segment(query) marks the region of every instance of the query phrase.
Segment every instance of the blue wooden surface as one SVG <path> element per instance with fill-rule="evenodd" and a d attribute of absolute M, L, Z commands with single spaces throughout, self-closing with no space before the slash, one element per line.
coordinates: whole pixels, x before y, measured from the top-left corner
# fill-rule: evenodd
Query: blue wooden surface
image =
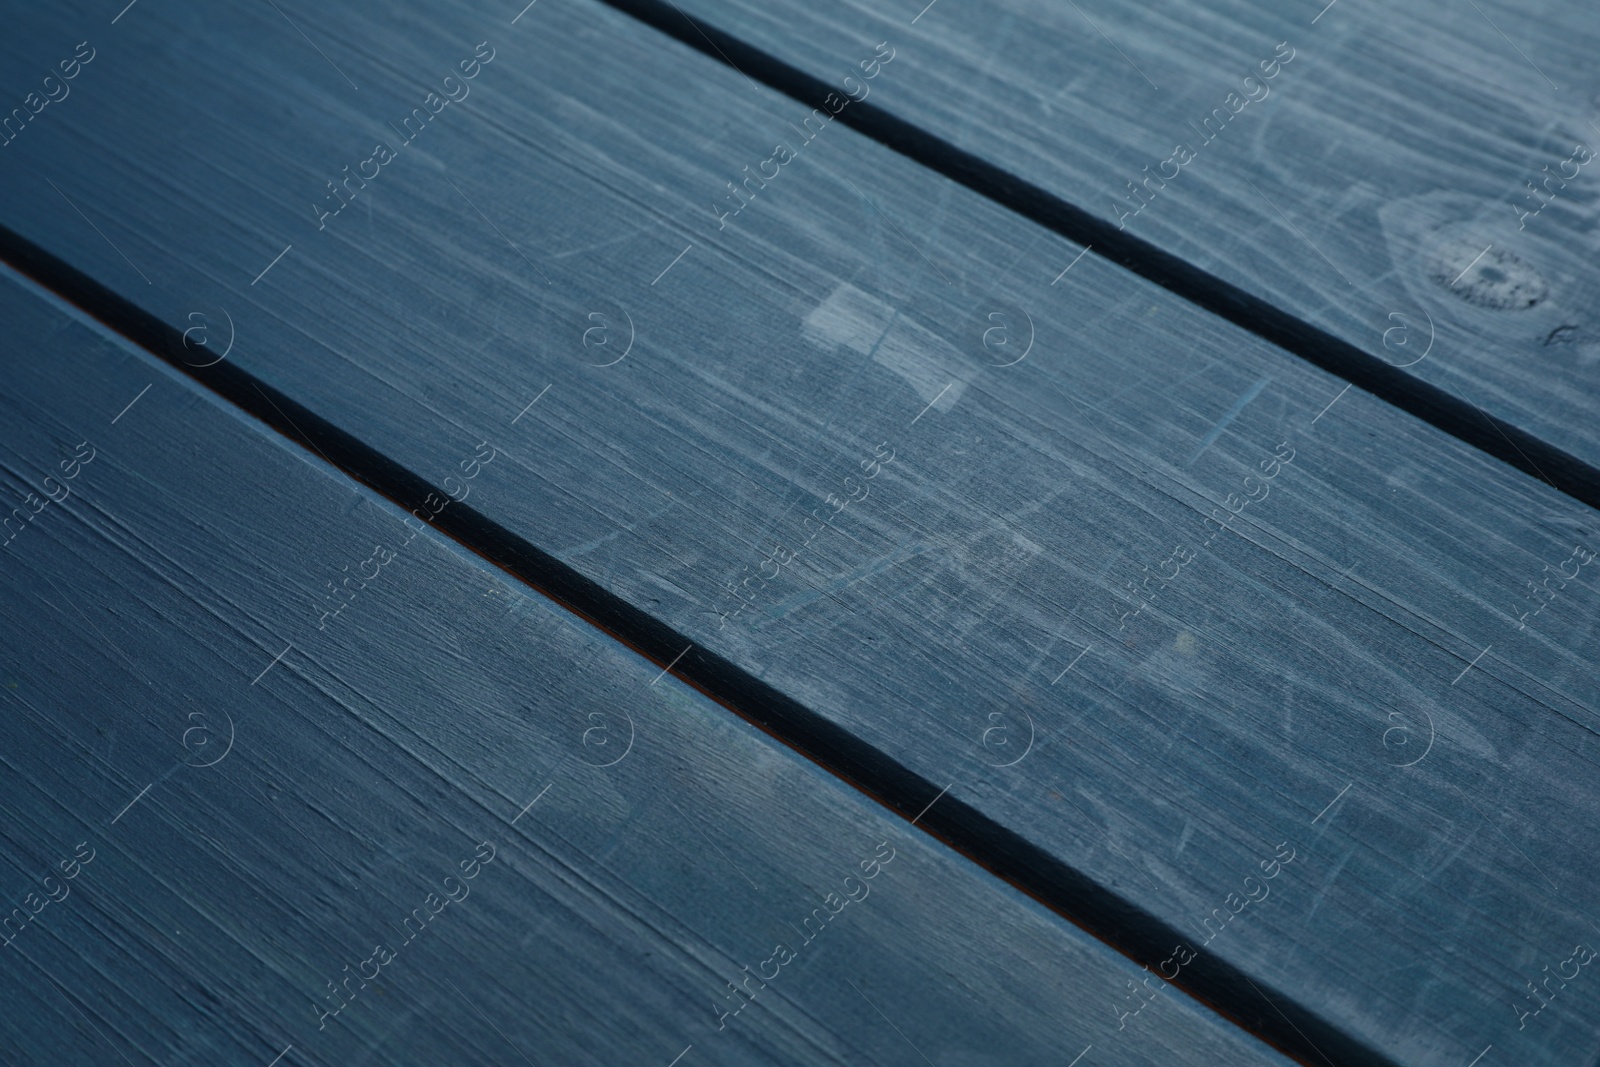
<path fill-rule="evenodd" d="M 2 553 L 0 889 L 10 918 L 0 950 L 0 1053 L 7 1063 L 669 1063 L 882 1063 L 1059 1064 L 1092 1044 L 1095 1063 L 1287 1062 L 1180 994 L 1165 994 L 1118 1027 L 1146 973 L 556 606 L 186 383 L 149 357 L 7 276 L 0 277 L 0 316 L 11 342 L 0 400 L 0 474 L 8 491 L 51 494 Z M 1265 887 L 1288 889 L 1305 877 L 1296 860 Z M 330 594 L 346 605 L 325 619 Z"/>
<path fill-rule="evenodd" d="M 513 26 L 499 7 L 470 5 L 390 19 L 334 6 L 316 16 L 327 59 L 269 9 L 133 8 L 60 105 L 5 150 L 3 222 L 190 338 L 237 337 L 227 361 L 444 493 L 458 492 L 479 440 L 505 441 L 505 452 L 438 521 L 511 566 L 540 548 L 553 563 L 684 637 L 650 654 L 701 685 L 780 697 L 861 744 L 871 760 L 831 764 L 909 815 L 949 784 L 922 825 L 970 850 L 980 828 L 1007 829 L 1023 852 L 979 856 L 1156 968 L 1171 957 L 1149 930 L 1199 930 L 1281 840 L 1293 839 L 1306 890 L 1229 928 L 1181 978 L 1251 1028 L 1342 1036 L 1351 1062 L 1464 1063 L 1485 1046 L 1580 1062 L 1597 1048 L 1581 984 L 1518 1029 L 1524 982 L 1561 963 L 1587 928 L 1593 830 L 1594 594 L 1565 570 L 1594 538 L 1591 512 L 1235 329 L 833 124 L 723 229 L 707 206 L 804 116 L 788 101 L 598 5 L 535 6 Z M 321 183 L 351 167 L 487 36 L 496 58 L 335 216 Z M 75 23 L 71 10 L 23 18 L 9 55 L 37 54 Z M 338 463 L 390 489 L 398 474 L 320 436 Z M 738 710 L 792 739 L 797 718 L 750 698 Z M 239 400 L 294 437 L 293 419 L 242 392 Z M 884 767 L 906 769 L 922 792 L 886 789 Z M 166 354 L 193 367 L 217 349 L 178 346 Z M 1207 519 L 1217 507 L 1241 510 L 1226 530 Z M 144 78 L 181 65 L 190 82 Z M 85 93 L 97 71 L 115 91 Z"/>
<path fill-rule="evenodd" d="M 698 19 L 832 84 L 852 71 L 864 47 L 887 38 L 896 50 L 892 70 L 863 88 L 864 102 L 1034 184 L 1110 228 L 1093 242 L 1101 255 L 1149 262 L 1148 252 L 1118 242 L 1145 241 L 1225 284 L 1268 302 L 1327 335 L 1301 337 L 1304 352 L 1353 366 L 1361 355 L 1440 391 L 1429 399 L 1398 381 L 1389 388 L 1421 410 L 1446 402 L 1458 410 L 1438 413 L 1517 464 L 1520 454 L 1486 426 L 1479 408 L 1582 461 L 1569 479 L 1593 504 L 1600 500 L 1600 407 L 1593 370 L 1600 342 L 1589 311 L 1600 291 L 1592 266 L 1600 187 L 1591 164 L 1600 148 L 1593 55 L 1600 42 L 1600 18 L 1568 0 L 1542 0 L 1514 5 L 1413 0 L 1382 4 L 1263 0 L 934 3 L 925 0 L 796 2 L 616 0 L 618 6 L 651 13 L 694 46 L 704 41 L 686 20 Z M 1220 310 L 1233 301 L 1214 284 L 1200 289 Z M 1555 479 L 1554 458 L 1536 462 Z"/>

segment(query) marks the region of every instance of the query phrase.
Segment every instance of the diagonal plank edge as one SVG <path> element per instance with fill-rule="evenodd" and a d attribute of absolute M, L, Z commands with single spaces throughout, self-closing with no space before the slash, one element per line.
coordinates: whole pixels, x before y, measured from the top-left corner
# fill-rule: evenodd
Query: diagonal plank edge
<path fill-rule="evenodd" d="M 1423 380 L 1140 237 L 1123 230 L 1035 184 L 875 105 L 861 101 L 835 115 L 839 121 L 891 150 L 1068 239 L 1091 247 L 1096 254 L 1424 421 L 1459 440 L 1593 508 L 1600 508 L 1600 468 L 1478 407 L 1465 398 Z M 820 107 L 831 90 L 826 82 L 739 38 L 702 21 L 693 20 L 668 0 L 601 0 L 605 4 L 809 107 Z"/>
<path fill-rule="evenodd" d="M 0 932 L 0 1061 L 171 1064 L 531 1063 L 711 1067 L 903 1064 L 911 1041 L 948 1063 L 1060 1067 L 1062 1049 L 1094 1048 L 1093 1064 L 1283 1065 L 1284 1058 L 1186 998 L 1173 998 L 1136 1033 L 1116 1034 L 1097 994 L 1144 977 L 1137 966 L 990 876 L 616 642 L 350 479 L 37 285 L 0 267 L 0 315 L 14 340 L 0 397 L 0 489 L 37 482 L 41 465 L 61 475 L 50 504 L 0 559 L 0 640 L 0 766 L 0 895 L 11 909 Z M 341 625 L 314 628 L 301 611 L 306 582 L 357 547 L 384 573 Z M 144 385 L 154 391 L 113 428 L 105 420 Z M 723 982 L 781 958 L 782 977 Z M 89 433 L 71 461 L 48 463 Z"/>
<path fill-rule="evenodd" d="M 1154 964 L 1188 936 L 930 780 L 723 657 L 694 646 L 674 628 L 633 605 L 489 517 L 461 503 L 428 519 L 430 525 L 659 665 L 775 739 L 814 762 L 1135 962 Z M 0 225 L 0 259 L 365 486 L 409 510 L 422 505 L 433 488 L 425 479 L 233 363 L 197 367 L 185 360 L 182 332 L 5 227 Z M 1206 953 L 1169 983 L 1297 1061 L 1395 1067 L 1399 1063 L 1216 954 Z"/>

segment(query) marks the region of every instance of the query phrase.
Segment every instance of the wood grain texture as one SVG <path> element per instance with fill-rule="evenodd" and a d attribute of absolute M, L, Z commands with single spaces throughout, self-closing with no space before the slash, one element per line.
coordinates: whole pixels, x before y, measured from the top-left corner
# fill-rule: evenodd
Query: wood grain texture
<path fill-rule="evenodd" d="M 0 293 L 11 350 L 0 400 L 0 475 L 8 497 L 42 489 L 55 496 L 0 553 L 3 811 L 0 882 L 8 922 L 0 948 L 0 1045 L 7 1063 L 661 1063 L 765 1063 L 905 1063 L 976 1064 L 1058 1064 L 1092 1043 L 1095 1063 L 1286 1063 L 1180 994 L 1162 996 L 1120 1034 L 1108 1009 L 1145 973 L 640 658 L 431 531 L 413 534 L 400 511 L 244 420 L 127 345 L 16 283 L 7 273 Z M 323 582 L 348 568 L 373 577 L 319 628 Z M 746 1002 L 726 989 L 761 970 Z M 1274 886 L 1301 878 L 1291 864 Z"/>
<path fill-rule="evenodd" d="M 175 325 L 228 310 L 240 331 L 230 360 L 443 487 L 486 436 L 507 455 L 465 503 L 860 737 L 1171 927 L 1197 932 L 1283 840 L 1298 848 L 1304 891 L 1231 927 L 1204 950 L 1397 1063 L 1466 1063 L 1484 1047 L 1577 1062 L 1600 1047 L 1585 1014 L 1596 994 L 1579 983 L 1518 1029 L 1524 986 L 1592 933 L 1583 890 L 1596 877 L 1594 770 L 1594 592 L 1589 570 L 1562 585 L 1574 543 L 1595 547 L 1592 513 L 1091 256 L 1051 283 L 1079 251 L 837 127 L 814 137 L 724 230 L 705 204 L 804 120 L 790 105 L 599 6 L 535 7 L 512 28 L 498 6 L 409 14 L 398 27 L 337 6 L 318 16 L 357 92 L 267 10 L 134 9 L 96 63 L 116 95 L 85 96 L 75 121 L 31 129 L 3 170 L 7 223 Z M 322 188 L 485 37 L 499 50 L 462 105 L 451 105 L 321 231 L 312 208 Z M 774 542 L 795 555 L 736 617 L 730 588 L 772 568 Z M 1294 450 L 1259 504 L 1247 505 L 1279 448 Z M 60 36 L 41 16 L 8 49 Z M 824 529 L 807 516 L 863 489 Z M 140 81 L 139 71 L 182 67 L 186 81 Z M 129 108 L 155 118 L 134 131 L 115 120 Z M 1249 1024 L 1268 1025 L 1277 1007 L 1262 997 Z M 1243 507 L 1220 535 L 1208 514 Z"/>
<path fill-rule="evenodd" d="M 833 84 L 851 73 L 875 41 L 893 42 L 894 66 L 862 89 L 874 104 L 1249 292 L 1397 367 L 1594 465 L 1600 462 L 1600 393 L 1594 386 L 1600 336 L 1592 319 L 1600 196 L 1594 153 L 1600 152 L 1600 84 L 1592 58 L 1600 42 L 1600 22 L 1565 0 L 1513 5 L 1412 0 L 1378 6 L 1309 0 L 1178 2 L 1007 0 L 1001 3 L 693 0 L 671 6 L 645 2 L 681 25 L 685 15 L 728 32 Z"/>

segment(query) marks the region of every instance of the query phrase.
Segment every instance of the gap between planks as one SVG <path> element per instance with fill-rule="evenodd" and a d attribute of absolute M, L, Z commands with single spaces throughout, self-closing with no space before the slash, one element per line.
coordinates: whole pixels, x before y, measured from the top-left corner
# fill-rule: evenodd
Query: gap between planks
<path fill-rule="evenodd" d="M 1155 959 L 1183 934 L 1175 927 L 962 800 L 860 738 L 718 654 L 703 649 L 674 672 L 677 677 L 756 728 L 1131 960 Z M 427 480 L 233 363 L 194 366 L 178 357 L 183 348 L 180 331 L 4 226 L 0 226 L 0 260 L 285 438 L 313 452 L 342 473 L 408 511 L 423 504 L 433 487 Z M 695 645 L 674 628 L 618 596 L 508 528 L 464 504 L 438 512 L 428 525 L 642 656 L 672 671 Z M 1213 956 L 1206 967 L 1185 969 L 1171 984 L 1209 1010 L 1293 1058 L 1309 1065 L 1327 1048 L 1341 1059 L 1382 1067 L 1399 1067 L 1397 1062 L 1275 989 L 1274 1005 L 1285 1026 L 1266 1016 L 1240 990 L 1255 983 L 1237 966 Z"/>
<path fill-rule="evenodd" d="M 1478 408 L 1467 400 L 1404 372 L 1385 360 L 1109 222 L 1019 176 L 873 104 L 862 102 L 837 113 L 837 120 L 888 149 L 1085 248 L 1183 299 L 1356 386 L 1429 425 L 1593 508 L 1600 509 L 1600 468 Z M 831 89 L 824 81 L 735 36 L 701 20 L 692 20 L 669 0 L 599 0 L 606 5 L 808 107 L 821 106 Z"/>

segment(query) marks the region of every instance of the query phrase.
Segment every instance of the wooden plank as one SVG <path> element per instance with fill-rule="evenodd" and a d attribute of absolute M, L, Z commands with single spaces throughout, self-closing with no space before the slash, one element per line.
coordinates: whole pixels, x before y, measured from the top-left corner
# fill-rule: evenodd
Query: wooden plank
<path fill-rule="evenodd" d="M 8 496 L 49 495 L 0 554 L 3 809 L 0 1045 L 8 1062 L 131 1063 L 905 1063 L 920 1050 L 935 1063 L 1056 1063 L 1094 1046 L 1082 1063 L 1287 1063 L 1182 995 L 1162 996 L 1119 1031 L 1113 1010 L 1144 972 L 637 656 L 428 529 L 414 534 L 401 511 L 246 421 L 102 329 L 1 277 L 0 310 L 16 349 L 49 358 L 9 358 L 0 408 L 0 474 Z M 359 572 L 327 619 L 324 584 Z M 1271 886 L 1307 892 L 1292 863 Z M 504 485 L 498 456 L 474 484 Z"/>
<path fill-rule="evenodd" d="M 1563 0 L 1515 6 L 1419 0 L 1376 6 L 1263 0 L 937 3 L 920 0 L 757 3 L 746 0 L 610 0 L 757 77 L 800 84 L 777 63 L 793 64 L 817 80 L 811 98 L 850 82 L 862 102 L 839 117 L 1061 228 L 1065 233 L 1289 347 L 1596 505 L 1600 500 L 1600 403 L 1592 384 L 1600 337 L 1587 312 L 1600 290 L 1590 263 L 1600 186 L 1589 163 L 1600 148 L 1592 72 L 1600 25 Z M 879 41 L 896 57 L 869 83 L 857 67 Z M 740 50 L 746 41 L 777 62 Z"/>
<path fill-rule="evenodd" d="M 229 360 L 448 492 L 484 427 L 506 427 L 506 474 L 438 518 L 514 566 L 546 549 L 562 569 L 668 622 L 684 643 L 649 651 L 710 689 L 744 685 L 742 709 L 782 730 L 813 727 L 785 698 L 879 755 L 845 767 L 910 816 L 951 785 L 921 824 L 971 849 L 996 825 L 1016 835 L 985 858 L 1061 910 L 1123 936 L 1154 967 L 1168 948 L 1151 930 L 1194 935 L 1280 840 L 1292 839 L 1316 889 L 1221 936 L 1183 974 L 1256 1028 L 1300 1032 L 1348 1062 L 1468 1061 L 1486 1045 L 1578 1061 L 1598 1048 L 1579 985 L 1520 1029 L 1509 1007 L 1590 928 L 1580 889 L 1595 877 L 1596 800 L 1576 784 L 1593 772 L 1593 593 L 1571 550 L 1595 542 L 1590 512 L 1093 257 L 1061 274 L 1079 250 L 837 128 L 816 136 L 725 230 L 703 204 L 804 115 L 598 6 L 535 7 L 512 30 L 489 7 L 417 14 L 404 33 L 337 6 L 320 16 L 360 97 L 300 41 L 260 51 L 274 16 L 249 10 L 162 8 L 129 22 L 115 107 L 86 97 L 80 126 L 43 126 L 6 173 L 7 223 L 174 326 L 229 311 L 241 332 Z M 420 96 L 411 72 L 446 70 L 488 35 L 499 52 L 471 90 L 320 231 L 308 194 Z M 320 447 L 376 483 L 396 471 L 307 421 Z M 207 93 L 132 77 L 183 58 Z M 35 176 L 47 173 L 106 226 L 107 243 Z M 170 118 L 130 132 L 112 118 L 129 109 Z M 1242 510 L 1226 532 L 1206 521 L 1216 507 Z M 146 286 L 108 242 L 155 270 Z M 920 791 L 885 786 L 887 770 L 906 769 Z"/>

